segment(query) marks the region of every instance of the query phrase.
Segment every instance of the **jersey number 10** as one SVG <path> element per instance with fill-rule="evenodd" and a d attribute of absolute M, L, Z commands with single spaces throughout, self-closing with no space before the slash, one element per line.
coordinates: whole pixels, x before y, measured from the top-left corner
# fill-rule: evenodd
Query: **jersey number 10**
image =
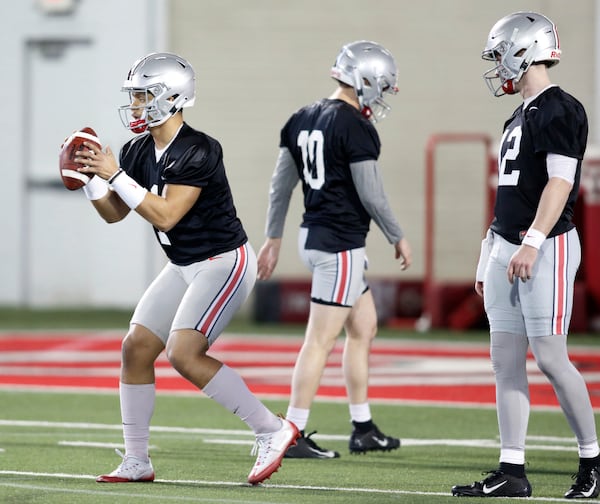
<path fill-rule="evenodd" d="M 304 180 L 313 190 L 319 190 L 323 185 L 325 181 L 325 169 L 323 152 L 324 144 L 324 137 L 322 131 L 318 130 L 314 130 L 310 132 L 307 130 L 301 130 L 297 139 L 297 146 L 301 149 L 303 164 L 303 174 Z"/>

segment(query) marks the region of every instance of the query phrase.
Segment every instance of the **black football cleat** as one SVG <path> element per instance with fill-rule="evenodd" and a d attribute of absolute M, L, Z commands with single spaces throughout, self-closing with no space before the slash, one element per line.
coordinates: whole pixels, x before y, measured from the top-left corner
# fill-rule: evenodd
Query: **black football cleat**
<path fill-rule="evenodd" d="M 532 489 L 530 484 L 526 477 L 520 478 L 504 473 L 501 469 L 482 474 L 488 474 L 490 475 L 481 481 L 472 483 L 471 485 L 456 485 L 452 487 L 452 496 L 463 497 L 530 497 L 532 493 Z"/>
<path fill-rule="evenodd" d="M 580 466 L 577 474 L 573 475 L 575 482 L 565 494 L 564 497 L 568 499 L 595 498 L 600 494 L 600 484 L 599 479 L 600 475 L 598 467 L 584 467 Z"/>
<path fill-rule="evenodd" d="M 314 431 L 307 435 L 302 432 L 301 437 L 298 438 L 296 444 L 288 448 L 284 456 L 286 458 L 302 458 L 325 459 L 339 458 L 340 454 L 336 451 L 324 449 L 317 445 L 311 438 L 312 435 L 316 433 L 316 431 Z"/>
<path fill-rule="evenodd" d="M 352 433 L 349 442 L 349 447 L 350 453 L 365 453 L 369 451 L 388 451 L 396 449 L 400 447 L 400 441 L 399 439 L 383 434 L 373 423 L 373 428 L 367 432 L 361 433 L 355 428 Z"/>

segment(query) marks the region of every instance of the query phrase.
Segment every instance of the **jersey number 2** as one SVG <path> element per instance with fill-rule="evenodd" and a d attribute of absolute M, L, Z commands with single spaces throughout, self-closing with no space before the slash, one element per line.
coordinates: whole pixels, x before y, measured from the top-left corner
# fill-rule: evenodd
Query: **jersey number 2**
<path fill-rule="evenodd" d="M 323 151 L 324 143 L 324 137 L 322 131 L 318 130 L 314 130 L 310 132 L 307 130 L 301 130 L 296 141 L 301 150 L 303 163 L 303 174 L 305 182 L 314 190 L 319 190 L 323 185 L 325 181 L 325 171 Z"/>
<path fill-rule="evenodd" d="M 520 170 L 507 170 L 507 162 L 516 160 L 520 151 L 520 143 L 522 135 L 521 125 L 511 130 L 507 130 L 504 134 L 500 146 L 500 153 L 499 157 L 501 161 L 499 167 L 498 186 L 517 186 L 520 174 Z M 512 145 L 505 152 L 502 156 L 502 147 L 510 142 L 512 139 Z"/>

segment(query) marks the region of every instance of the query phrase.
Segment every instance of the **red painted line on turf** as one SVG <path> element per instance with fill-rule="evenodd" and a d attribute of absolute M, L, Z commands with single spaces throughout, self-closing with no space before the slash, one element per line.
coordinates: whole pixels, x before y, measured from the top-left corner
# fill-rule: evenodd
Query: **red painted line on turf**
<path fill-rule="evenodd" d="M 428 342 L 426 346 L 409 342 L 379 340 L 374 344 L 371 359 L 372 376 L 369 394 L 372 399 L 419 401 L 429 402 L 495 404 L 495 391 L 488 348 L 484 345 L 454 345 Z M 121 336 L 117 334 L 74 333 L 50 335 L 15 333 L 0 334 L 0 386 L 105 389 L 117 390 L 119 377 Z M 224 335 L 211 349 L 215 356 L 240 372 L 251 390 L 257 394 L 288 396 L 291 373 L 301 342 L 300 338 L 265 337 Z M 571 360 L 585 375 L 594 408 L 600 408 L 600 349 L 572 350 Z M 341 369 L 341 345 L 332 352 L 323 383 L 318 392 L 319 397 L 334 399 L 347 397 Z M 158 391 L 189 392 L 197 389 L 172 370 L 163 354 L 156 362 Z M 558 406 L 552 387 L 536 369 L 532 374 L 534 379 L 530 386 L 532 404 L 539 406 Z"/>

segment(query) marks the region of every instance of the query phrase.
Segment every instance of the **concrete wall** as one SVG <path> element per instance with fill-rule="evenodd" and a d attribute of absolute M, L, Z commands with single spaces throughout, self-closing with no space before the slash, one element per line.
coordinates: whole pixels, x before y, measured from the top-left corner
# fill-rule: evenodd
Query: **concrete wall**
<path fill-rule="evenodd" d="M 1 36 L 4 50 L 0 147 L 4 159 L 0 199 L 3 230 L 0 246 L 0 304 L 131 306 L 165 260 L 146 223 L 133 214 L 124 223 L 108 226 L 97 217 L 83 195 L 51 186 L 57 182 L 56 156 L 62 139 L 75 129 L 90 124 L 115 151 L 129 136 L 118 120 L 117 107 L 125 101 L 119 88 L 132 61 L 151 50 L 171 50 L 192 61 L 198 76 L 196 107 L 186 110 L 186 121 L 221 140 L 238 211 L 256 250 L 262 243 L 269 181 L 276 157 L 280 127 L 296 108 L 332 93 L 329 68 L 343 43 L 358 39 L 373 39 L 393 51 L 400 68 L 400 93 L 389 100 L 394 110 L 378 127 L 383 145 L 381 167 L 391 203 L 413 247 L 416 262 L 409 272 L 401 273 L 381 232 L 374 226 L 367 242 L 372 277 L 419 279 L 424 272 L 424 180 L 425 146 L 429 137 L 436 132 L 479 132 L 498 140 L 504 120 L 520 102 L 519 97 L 492 98 L 480 75 L 490 66 L 479 58 L 489 30 L 497 19 L 515 10 L 530 9 L 545 13 L 558 24 L 564 61 L 550 72 L 554 80 L 585 103 L 590 117 L 592 142 L 598 139 L 596 39 L 596 1 L 537 0 L 486 2 L 479 0 L 364 1 L 340 0 L 291 2 L 286 0 L 80 0 L 73 16 L 44 17 L 33 0 L 0 3 L 0 15 L 9 20 Z M 446 279 L 470 279 L 473 273 L 485 219 L 485 154 L 479 145 L 442 145 L 438 152 L 436 273 Z M 283 252 L 276 277 L 307 278 L 296 252 L 296 230 L 302 214 L 299 187 L 288 216 Z M 41 53 L 45 39 L 74 39 L 61 57 L 51 59 Z"/>

